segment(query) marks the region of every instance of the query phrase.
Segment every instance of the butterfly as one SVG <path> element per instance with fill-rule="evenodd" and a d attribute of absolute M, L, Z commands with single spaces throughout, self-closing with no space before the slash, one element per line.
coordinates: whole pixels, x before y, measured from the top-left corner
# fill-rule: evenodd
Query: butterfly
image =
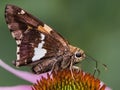
<path fill-rule="evenodd" d="M 5 10 L 5 18 L 11 33 L 13 37 L 16 41 L 17 45 L 17 49 L 16 54 L 17 54 L 17 58 L 14 62 L 14 64 L 16 67 L 25 66 L 31 66 L 32 71 L 36 74 L 38 74 L 50 71 L 51 70 L 56 71 L 66 69 L 71 69 L 75 67 L 73 66 L 77 63 L 81 62 L 85 57 L 86 56 L 83 50 L 74 46 L 70 45 L 68 41 L 65 39 L 57 32 L 47 25 L 45 24 L 41 21 L 24 10 L 14 5 L 7 4 Z"/>

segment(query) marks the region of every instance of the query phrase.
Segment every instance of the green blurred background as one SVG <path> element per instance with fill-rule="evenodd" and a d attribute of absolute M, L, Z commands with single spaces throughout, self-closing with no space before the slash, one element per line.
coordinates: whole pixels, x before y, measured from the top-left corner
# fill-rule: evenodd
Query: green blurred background
<path fill-rule="evenodd" d="M 46 23 L 60 33 L 72 44 L 76 46 L 81 48 L 91 56 L 98 60 L 98 62 L 102 62 L 108 66 L 108 70 L 106 72 L 104 69 L 101 64 L 99 67 L 101 72 L 99 78 L 109 86 L 115 90 L 119 90 L 120 86 L 119 84 L 120 82 L 120 70 L 119 72 L 120 64 L 120 12 L 120 1 L 116 0 L 0 0 L 0 58 L 5 62 L 11 66 L 15 68 L 15 67 L 11 62 L 16 59 L 16 44 L 9 31 L 5 21 L 4 14 L 4 9 L 6 4 L 13 4 L 18 6 L 24 9 Z M 6 71 L 0 67 L 0 86 L 10 86 L 24 84 L 31 84 L 29 83 L 24 81 Z M 93 61 L 88 59 L 84 61 L 82 65 L 85 71 L 92 72 L 92 71 L 95 66 L 93 65 L 95 65 Z M 22 70 L 26 69 L 30 71 L 28 68 L 21 67 Z"/>

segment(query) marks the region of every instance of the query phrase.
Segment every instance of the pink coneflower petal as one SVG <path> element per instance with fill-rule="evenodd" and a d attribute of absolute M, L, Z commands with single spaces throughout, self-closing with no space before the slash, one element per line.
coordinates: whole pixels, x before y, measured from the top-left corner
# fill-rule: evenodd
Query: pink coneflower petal
<path fill-rule="evenodd" d="M 47 78 L 47 73 L 40 74 L 38 75 L 27 72 L 23 71 L 17 70 L 11 67 L 5 63 L 1 60 L 0 61 L 0 66 L 8 71 L 21 78 L 29 82 L 34 83 L 38 80 L 40 80 L 42 76 L 46 78 Z M 50 71 L 49 73 L 51 73 Z"/>
<path fill-rule="evenodd" d="M 21 85 L 17 86 L 13 86 L 5 87 L 0 87 L 0 90 L 32 90 L 31 86 L 25 85 Z"/>
<path fill-rule="evenodd" d="M 106 86 L 105 90 L 113 90 L 111 88 Z M 101 88 L 104 84 L 102 81 L 100 84 L 100 86 Z"/>

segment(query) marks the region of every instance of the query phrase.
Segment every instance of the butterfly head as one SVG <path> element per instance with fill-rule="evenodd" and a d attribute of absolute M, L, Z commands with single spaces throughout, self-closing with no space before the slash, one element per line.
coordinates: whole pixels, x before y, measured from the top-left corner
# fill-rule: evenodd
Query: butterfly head
<path fill-rule="evenodd" d="M 81 49 L 70 45 L 70 49 L 73 54 L 74 62 L 75 63 L 81 62 L 84 58 L 85 59 L 86 56 L 83 50 Z"/>

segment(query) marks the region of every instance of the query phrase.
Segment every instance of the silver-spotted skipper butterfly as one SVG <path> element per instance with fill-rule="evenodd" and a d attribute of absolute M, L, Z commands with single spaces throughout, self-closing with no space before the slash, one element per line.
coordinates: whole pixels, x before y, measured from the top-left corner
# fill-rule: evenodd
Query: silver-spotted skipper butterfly
<path fill-rule="evenodd" d="M 69 44 L 67 40 L 66 40 L 58 33 L 50 27 L 30 14 L 28 13 L 24 10 L 16 6 L 12 5 L 7 5 L 5 11 L 5 15 L 6 21 L 10 30 L 12 34 L 13 38 L 15 38 L 17 45 L 17 61 L 16 59 L 14 63 L 16 67 L 29 65 L 32 66 L 32 70 L 33 72 L 38 74 L 52 70 L 54 71 L 66 69 L 70 69 L 74 67 L 74 64 L 81 62 L 85 57 L 84 51 L 79 48 L 73 46 Z"/>

